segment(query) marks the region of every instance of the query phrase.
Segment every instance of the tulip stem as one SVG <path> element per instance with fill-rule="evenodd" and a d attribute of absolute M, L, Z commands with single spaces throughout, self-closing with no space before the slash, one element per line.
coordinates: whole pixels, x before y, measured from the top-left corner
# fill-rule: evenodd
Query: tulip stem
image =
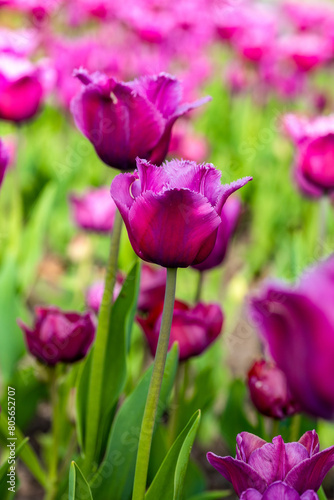
<path fill-rule="evenodd" d="M 204 273 L 203 271 L 199 271 L 198 274 L 198 279 L 196 292 L 195 299 L 195 303 L 199 302 L 201 299 L 203 286 L 204 278 Z"/>
<path fill-rule="evenodd" d="M 318 495 L 319 500 L 327 500 L 327 497 L 322 486 L 321 486 L 317 493 Z"/>
<path fill-rule="evenodd" d="M 90 470 L 94 461 L 96 453 L 96 444 L 98 440 L 98 435 L 100 423 L 101 403 L 101 398 L 105 363 L 106 347 L 108 339 L 110 315 L 113 301 L 113 293 L 116 280 L 120 242 L 122 226 L 122 219 L 118 210 L 116 210 L 111 242 L 109 258 L 107 266 L 104 291 L 102 301 L 100 306 L 96 338 L 92 355 L 92 361 L 88 392 L 88 400 L 85 441 L 85 460 L 84 471 L 86 472 Z"/>
<path fill-rule="evenodd" d="M 321 256 L 324 256 L 326 251 L 326 244 L 327 228 L 329 208 L 330 200 L 328 195 L 324 195 L 320 200 L 319 205 L 319 240 L 320 252 Z"/>
<path fill-rule="evenodd" d="M 294 442 L 298 441 L 300 432 L 301 418 L 301 414 L 297 414 L 292 417 L 290 428 L 290 442 Z"/>
<path fill-rule="evenodd" d="M 49 466 L 49 479 L 48 481 L 49 489 L 45 500 L 54 500 L 57 494 L 58 472 L 58 457 L 59 451 L 60 425 L 60 417 L 59 400 L 58 387 L 57 366 L 50 368 L 49 372 L 50 376 L 50 389 L 51 395 L 52 417 L 52 445 Z"/>
<path fill-rule="evenodd" d="M 272 439 L 278 435 L 279 435 L 279 429 L 280 421 L 277 419 L 272 419 Z"/>
<path fill-rule="evenodd" d="M 169 268 L 167 271 L 167 276 L 165 296 L 162 320 L 158 344 L 156 352 L 152 375 L 148 392 L 140 433 L 137 457 L 133 493 L 132 500 L 144 500 L 145 495 L 150 454 L 153 432 L 160 394 L 169 343 L 174 308 L 177 268 Z"/>

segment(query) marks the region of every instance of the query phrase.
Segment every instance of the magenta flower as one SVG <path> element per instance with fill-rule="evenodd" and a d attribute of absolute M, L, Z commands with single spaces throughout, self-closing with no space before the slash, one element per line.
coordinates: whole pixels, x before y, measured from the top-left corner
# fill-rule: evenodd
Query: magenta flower
<path fill-rule="evenodd" d="M 99 157 L 108 165 L 125 171 L 135 169 L 135 157 L 145 158 L 159 165 L 165 159 L 168 149 L 172 127 L 176 119 L 193 109 L 210 100 L 209 96 L 191 104 L 182 104 L 182 91 L 180 82 L 169 75 L 162 73 L 156 76 L 145 77 L 127 83 L 119 82 L 100 73 L 89 74 L 83 70 L 78 70 L 76 75 L 84 85 L 83 89 L 72 101 L 71 108 L 77 127 L 92 143 Z"/>
<path fill-rule="evenodd" d="M 210 464 L 232 484 L 239 497 L 250 488 L 265 496 L 249 496 L 250 492 L 241 497 L 248 500 L 261 498 L 273 500 L 275 496 L 269 496 L 268 490 L 272 492 L 282 490 L 285 494 L 283 486 L 273 488 L 273 484 L 279 481 L 294 489 L 300 495 L 306 494 L 303 499 L 312 498 L 308 490 L 315 491 L 319 489 L 326 474 L 334 466 L 334 446 L 319 452 L 319 441 L 318 436 L 314 430 L 305 433 L 298 442 L 284 443 L 281 436 L 274 437 L 272 443 L 268 443 L 262 439 L 250 433 L 243 432 L 237 436 L 236 458 L 218 456 L 210 452 L 206 455 Z M 296 500 L 300 497 L 289 496 L 276 498 L 284 498 Z"/>
<path fill-rule="evenodd" d="M 11 121 L 18 123 L 32 118 L 39 110 L 42 100 L 44 91 L 41 81 L 41 69 L 33 65 L 26 59 L 9 54 L 0 54 L 0 119 Z"/>
<path fill-rule="evenodd" d="M 32 329 L 19 320 L 18 323 L 24 333 L 28 349 L 33 356 L 43 363 L 52 366 L 60 362 L 67 363 L 72 363 L 85 357 L 95 337 L 95 324 L 91 313 L 80 314 L 73 312 L 64 312 L 54 307 L 39 307 L 35 309 L 35 321 Z"/>
<path fill-rule="evenodd" d="M 205 161 L 209 154 L 209 146 L 205 137 L 195 133 L 186 123 L 178 122 L 175 126 L 172 134 L 168 153 L 172 156 L 175 156 L 199 163 Z"/>
<path fill-rule="evenodd" d="M 282 419 L 294 414 L 299 410 L 298 406 L 295 402 L 288 387 L 286 378 L 284 374 L 274 363 L 263 360 L 257 360 L 252 366 L 248 373 L 248 385 L 251 399 L 254 405 L 259 412 L 267 416 L 278 419 Z"/>
<path fill-rule="evenodd" d="M 9 152 L 3 141 L 2 141 L 0 137 L 0 186 L 2 184 L 7 167 L 10 159 Z"/>
<path fill-rule="evenodd" d="M 251 314 L 260 334 L 268 344 L 271 355 L 279 367 L 285 374 L 289 386 L 294 397 L 304 410 L 314 415 L 329 419 L 334 418 L 334 388 L 333 384 L 334 376 L 334 317 L 333 313 L 334 293 L 334 256 L 319 264 L 305 273 L 298 285 L 294 288 L 280 284 L 268 284 L 262 291 L 259 297 L 251 299 Z"/>
<path fill-rule="evenodd" d="M 224 204 L 230 195 L 250 181 L 250 177 L 238 180 L 229 185 L 221 185 L 220 181 L 221 173 L 211 164 L 198 165 L 193 162 L 178 160 L 167 162 L 160 168 L 144 160 L 138 159 L 135 173 L 119 174 L 111 184 L 111 194 L 124 220 L 132 246 L 137 255 L 144 260 L 167 267 L 186 267 L 203 262 L 214 248 L 218 228 L 221 222 L 221 215 Z"/>
<path fill-rule="evenodd" d="M 154 308 L 158 305 L 164 300 L 166 283 L 166 269 L 162 268 L 156 268 L 150 265 L 144 264 L 141 271 L 140 286 L 138 301 L 138 309 L 143 312 L 149 311 Z"/>
<path fill-rule="evenodd" d="M 303 33 L 301 34 L 295 34 L 287 36 L 280 41 L 279 51 L 288 59 L 293 62 L 299 71 L 306 72 L 313 70 L 330 59 L 332 55 L 332 49 L 330 41 L 325 37 L 314 34 Z"/>
<path fill-rule="evenodd" d="M 102 187 L 87 192 L 80 196 L 73 195 L 69 197 L 72 211 L 73 218 L 77 226 L 84 229 L 102 233 L 108 233 L 112 230 L 113 226 L 116 209 L 116 207 L 112 199 L 111 200 L 109 189 Z"/>
<path fill-rule="evenodd" d="M 223 313 L 219 304 L 207 304 L 199 303 L 193 308 L 182 302 L 176 300 L 174 310 L 169 346 L 169 350 L 175 341 L 179 343 L 179 359 L 182 361 L 199 355 L 206 350 L 219 335 L 222 329 L 223 323 Z M 150 347 L 153 357 L 157 348 L 162 317 L 163 305 L 163 301 L 151 311 L 146 318 L 137 317 L 137 321 L 142 327 Z"/>
<path fill-rule="evenodd" d="M 235 197 L 231 197 L 226 202 L 222 210 L 221 215 L 222 222 L 219 227 L 214 248 L 208 257 L 200 264 L 193 266 L 196 269 L 200 271 L 205 271 L 218 266 L 223 262 L 232 236 L 237 224 L 241 209 L 241 203 L 239 199 Z"/>
<path fill-rule="evenodd" d="M 295 164 L 295 177 L 298 185 L 304 194 L 313 197 L 319 197 L 334 191 L 334 115 L 331 115 L 310 120 L 304 117 L 300 117 L 290 114 L 284 117 L 283 123 L 286 130 L 295 144 L 297 149 L 297 156 Z"/>
<path fill-rule="evenodd" d="M 297 491 L 289 486 L 285 483 L 281 481 L 277 481 L 269 486 L 263 495 L 258 491 L 253 488 L 251 488 L 243 492 L 239 500 L 318 500 L 318 496 L 313 490 L 308 490 L 300 496 Z"/>

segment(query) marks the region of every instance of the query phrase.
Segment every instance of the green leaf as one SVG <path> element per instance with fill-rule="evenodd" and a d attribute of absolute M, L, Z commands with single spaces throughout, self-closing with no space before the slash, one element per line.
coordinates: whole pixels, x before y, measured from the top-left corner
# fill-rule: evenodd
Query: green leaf
<path fill-rule="evenodd" d="M 220 491 L 211 491 L 205 492 L 191 497 L 187 500 L 221 500 L 221 498 L 227 497 L 231 495 L 233 491 L 229 490 L 222 490 Z"/>
<path fill-rule="evenodd" d="M 98 456 L 101 457 L 104 453 L 114 414 L 114 408 L 122 391 L 125 384 L 127 371 L 126 362 L 128 341 L 132 326 L 134 316 L 136 309 L 140 277 L 140 266 L 137 260 L 127 277 L 123 285 L 122 289 L 111 310 L 110 325 L 107 344 L 101 398 L 102 399 L 100 421 L 99 443 L 97 444 Z M 82 368 L 77 384 L 77 412 L 79 441 L 82 448 L 85 449 L 85 445 L 84 440 L 86 425 L 85 419 L 87 415 L 87 389 L 90 383 L 90 375 L 92 351 Z"/>
<path fill-rule="evenodd" d="M 112 429 L 108 444 L 105 458 L 91 483 L 91 487 L 95 500 L 128 500 L 131 495 L 133 484 L 135 467 L 141 423 L 142 421 L 152 370 L 152 365 L 146 372 L 135 389 L 125 401 L 116 416 Z M 176 344 L 168 354 L 161 391 L 156 422 L 160 419 L 165 407 L 174 382 L 178 363 L 178 350 Z M 106 492 L 110 492 L 110 496 L 106 496 Z"/>
<path fill-rule="evenodd" d="M 190 420 L 184 429 L 174 442 L 152 483 L 145 496 L 145 500 L 180 500 L 182 497 L 185 477 L 191 450 L 200 421 L 200 410 L 198 410 Z"/>
<path fill-rule="evenodd" d="M 9 255 L 7 259 L 2 265 L 2 269 L 0 275 L 0 365 L 1 373 L 5 381 L 9 381 L 14 374 L 17 361 L 21 358 L 25 351 L 23 335 L 15 320 L 19 315 L 20 306 L 16 291 L 16 282 L 17 276 L 15 260 Z"/>
<path fill-rule="evenodd" d="M 237 434 L 243 431 L 254 433 L 256 433 L 256 427 L 251 424 L 247 418 L 244 410 L 245 406 L 246 388 L 244 383 L 241 379 L 237 379 L 231 382 L 228 399 L 226 405 L 220 420 L 220 426 L 222 435 L 227 445 L 229 446 L 230 450 L 235 450 L 236 438 Z"/>
<path fill-rule="evenodd" d="M 29 443 L 26 443 L 26 440 L 23 435 L 19 428 L 16 426 L 15 432 L 15 436 L 17 439 L 16 443 L 17 449 L 21 449 L 20 454 L 22 460 L 35 478 L 44 488 L 47 485 L 46 474 L 41 466 L 38 458 L 35 452 Z M 0 443 L 1 441 L 5 447 L 8 443 L 7 439 L 8 437 L 8 421 L 7 417 L 2 410 L 0 420 Z M 25 446 L 22 446 L 24 442 Z"/>
<path fill-rule="evenodd" d="M 92 494 L 88 483 L 78 466 L 73 460 L 70 467 L 69 482 L 69 500 L 93 500 Z"/>

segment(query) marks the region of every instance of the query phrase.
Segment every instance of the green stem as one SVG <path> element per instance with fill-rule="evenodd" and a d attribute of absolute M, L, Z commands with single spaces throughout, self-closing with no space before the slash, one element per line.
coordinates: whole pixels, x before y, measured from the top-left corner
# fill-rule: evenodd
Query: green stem
<path fill-rule="evenodd" d="M 272 434 L 272 439 L 278 435 L 279 435 L 279 429 L 280 421 L 277 419 L 272 419 L 272 430 L 271 428 Z"/>
<path fill-rule="evenodd" d="M 135 474 L 134 485 L 132 500 L 144 500 L 146 488 L 148 467 L 153 433 L 155 421 L 166 360 L 170 336 L 174 307 L 177 269 L 169 268 L 167 271 L 167 277 L 165 297 L 163 313 L 158 344 L 156 352 L 153 370 L 148 393 L 140 434 Z"/>
<path fill-rule="evenodd" d="M 326 251 L 325 244 L 326 246 L 327 227 L 330 202 L 329 196 L 325 195 L 320 199 L 319 206 L 319 243 L 321 256 L 324 256 Z"/>
<path fill-rule="evenodd" d="M 111 243 L 106 275 L 104 292 L 99 312 L 98 324 L 96 334 L 96 338 L 92 355 L 92 361 L 88 393 L 87 422 L 85 438 L 85 463 L 83 468 L 85 473 L 90 470 L 95 458 L 96 446 L 100 423 L 101 399 L 103 379 L 103 375 L 105 364 L 106 347 L 108 339 L 110 315 L 113 301 L 113 293 L 116 280 L 118 261 L 122 224 L 122 217 L 117 209 L 115 216 L 114 226 L 111 238 Z"/>
<path fill-rule="evenodd" d="M 50 388 L 51 394 L 52 416 L 52 444 L 50 460 L 49 471 L 48 490 L 46 498 L 48 500 L 54 500 L 57 494 L 58 478 L 59 441 L 60 439 L 60 412 L 59 403 L 57 367 L 50 367 Z"/>
<path fill-rule="evenodd" d="M 201 299 L 202 292 L 204 279 L 204 272 L 200 271 L 198 273 L 198 279 L 196 292 L 195 299 L 195 303 L 199 302 Z"/>
<path fill-rule="evenodd" d="M 300 432 L 301 418 L 301 414 L 297 414 L 292 417 L 292 419 L 290 429 L 290 442 L 294 442 L 298 441 Z"/>
<path fill-rule="evenodd" d="M 319 498 L 319 500 L 327 500 L 327 497 L 322 486 L 321 486 L 317 493 Z"/>

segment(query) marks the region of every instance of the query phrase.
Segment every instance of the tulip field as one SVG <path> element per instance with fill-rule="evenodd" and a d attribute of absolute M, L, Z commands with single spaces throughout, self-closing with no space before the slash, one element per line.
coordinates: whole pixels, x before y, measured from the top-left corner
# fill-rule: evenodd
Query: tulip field
<path fill-rule="evenodd" d="M 334 500 L 334 90 L 334 1 L 303 0 L 0 0 L 0 500 Z"/>

